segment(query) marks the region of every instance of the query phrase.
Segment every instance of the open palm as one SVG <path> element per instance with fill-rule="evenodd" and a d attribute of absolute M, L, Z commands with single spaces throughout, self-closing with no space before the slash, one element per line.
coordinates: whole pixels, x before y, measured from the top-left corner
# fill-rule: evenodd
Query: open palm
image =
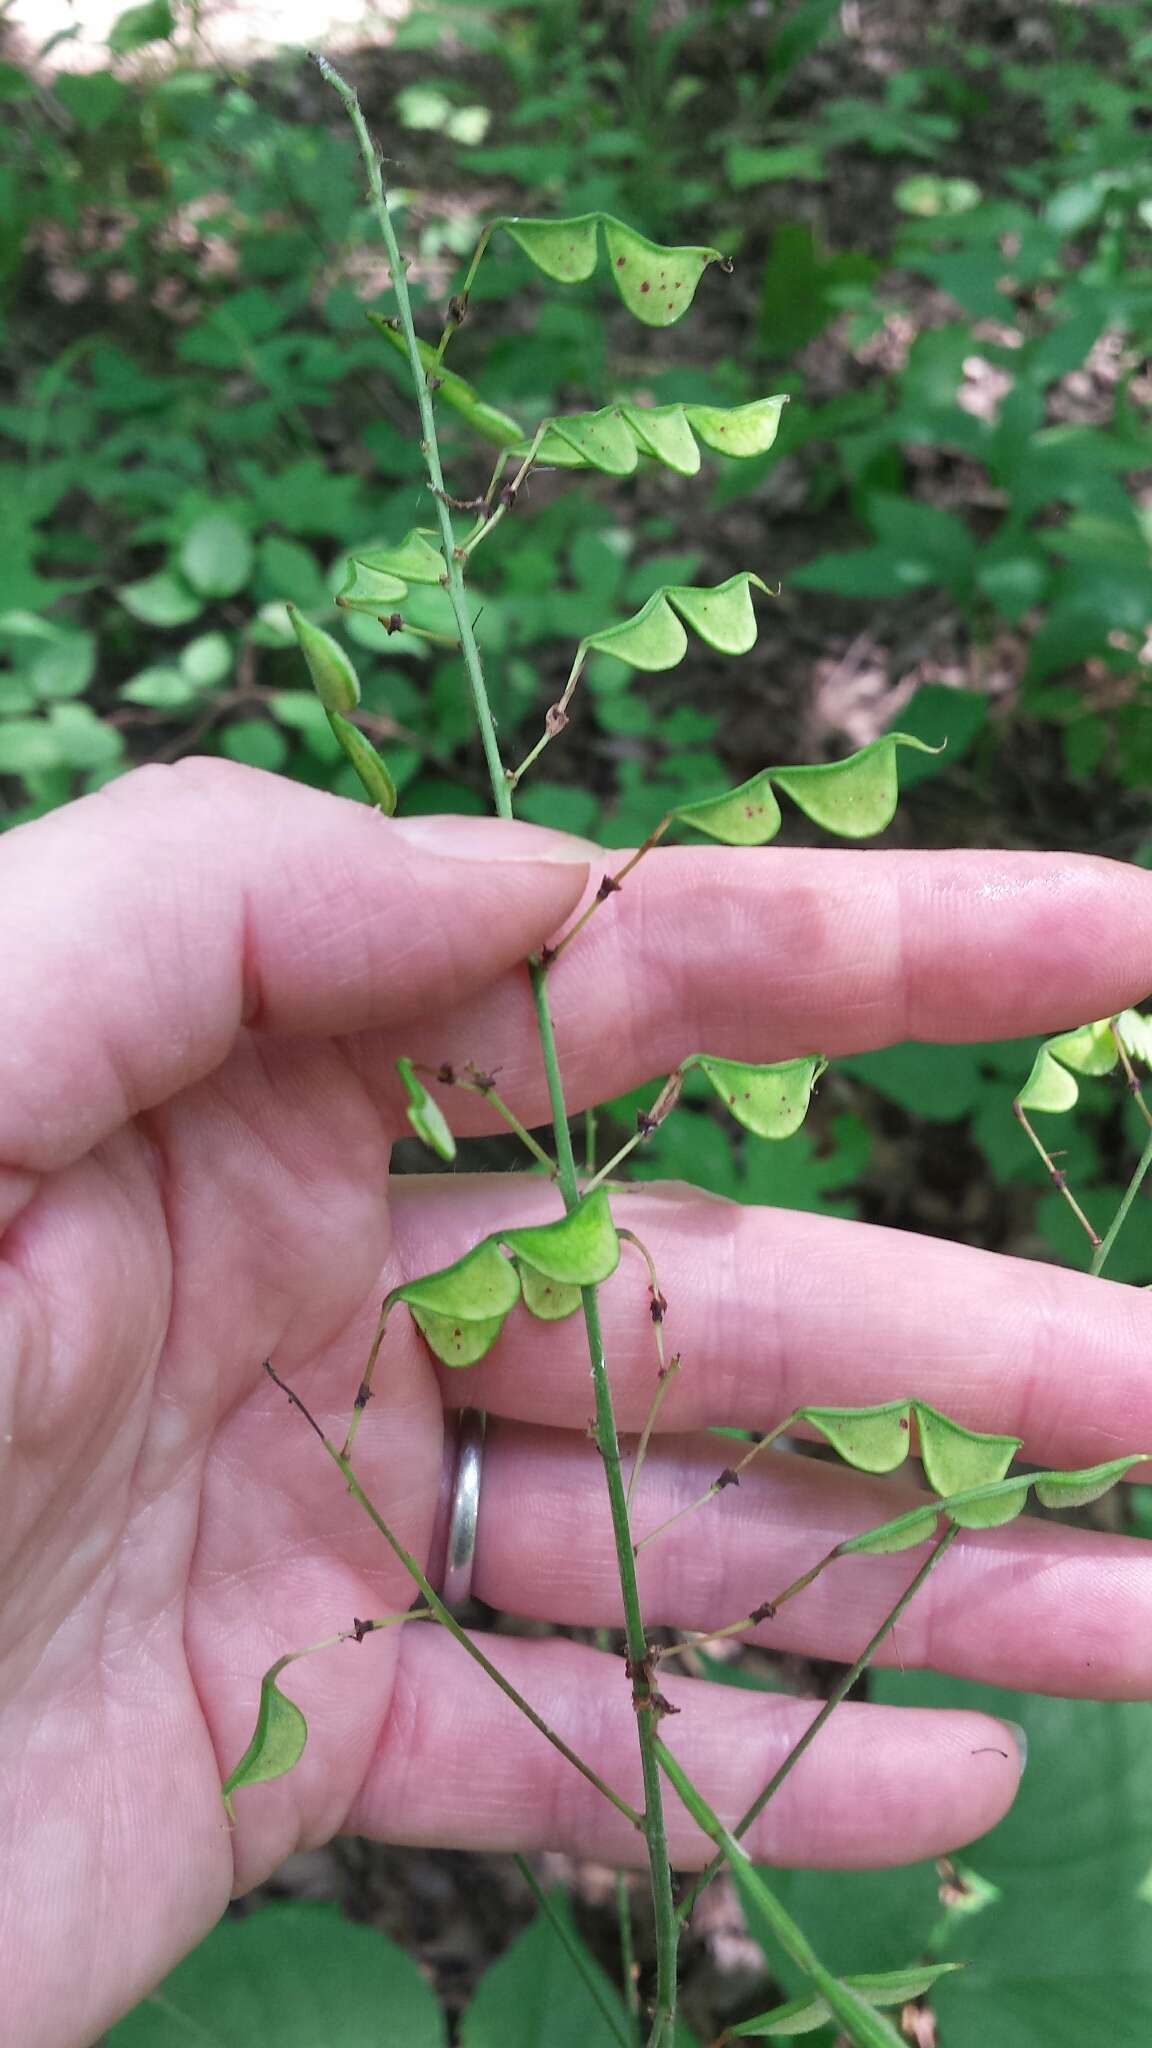
<path fill-rule="evenodd" d="M 530 1123 L 545 1116 L 522 959 L 569 918 L 589 882 L 588 848 L 533 829 L 462 819 L 389 824 L 367 811 L 245 770 L 200 763 L 137 775 L 4 840 L 0 860 L 0 1975 L 20 2048 L 83 2048 L 286 1854 L 349 1827 L 403 1841 L 572 1848 L 631 1861 L 642 1843 L 436 1628 L 393 1629 L 296 1668 L 289 1688 L 309 1712 L 312 1740 L 290 1778 L 240 1795 L 235 1830 L 224 1821 L 218 1783 L 250 1735 L 260 1672 L 282 1652 L 410 1603 L 412 1586 L 260 1367 L 267 1355 L 338 1436 L 357 1385 L 382 1290 L 458 1254 L 496 1223 L 556 1214 L 556 1193 L 538 1178 L 404 1180 L 388 1212 L 389 1146 L 405 1127 L 392 1065 L 399 1052 L 501 1067 L 500 1089 Z M 1136 1001 L 1152 978 L 1148 877 L 1103 863 L 1021 856 L 751 855 L 657 854 L 555 970 L 558 1028 L 573 1107 L 624 1090 L 702 1049 L 755 1059 L 873 1046 L 899 1036 L 981 1037 L 1056 1027 Z M 1027 1456 L 1076 1462 L 1152 1445 L 1148 1303 L 1133 1292 L 944 1245 L 726 1205 L 677 1188 L 629 1195 L 630 1215 L 659 1258 L 684 1367 L 640 1493 L 636 1525 L 653 1526 L 715 1475 L 710 1425 L 768 1426 L 799 1401 L 874 1400 L 915 1391 L 975 1425 L 1024 1433 Z M 492 1357 L 468 1376 L 441 1373 L 398 1317 L 356 1448 L 363 1484 L 412 1551 L 429 1559 L 442 1506 L 443 1406 L 478 1400 L 496 1416 L 485 1471 L 476 1588 L 493 1603 L 554 1620 L 601 1625 L 619 1616 L 602 1479 L 585 1431 L 590 1398 L 578 1332 L 514 1316 Z M 901 1633 L 901 1655 L 1005 1682 L 1119 1695 L 1146 1686 L 1152 1582 L 1139 1547 L 1033 1523 L 961 1544 Z M 942 1850 L 990 1825 L 1015 1791 L 1016 1753 L 979 1716 L 845 1708 L 766 1814 L 755 1846 L 781 1860 L 866 1863 Z M 698 1627 L 741 1613 L 848 1530 L 895 1511 L 901 1490 L 781 1456 L 726 1502 L 642 1555 L 648 1620 Z M 549 1719 L 630 1800 L 640 1796 L 628 1691 L 613 1661 L 567 1641 L 500 1641 L 494 1655 Z M 811 1715 L 809 1706 L 669 1681 L 675 1747 L 718 1807 L 744 1807 Z M 773 1640 L 851 1658 L 916 1562 L 892 1558 L 794 1604 Z M 624 1271 L 605 1292 L 610 1364 L 623 1429 L 643 1422 L 654 1370 L 643 1285 Z M 698 1863 L 706 1848 L 682 1813 L 671 1824 L 675 1859 Z"/>

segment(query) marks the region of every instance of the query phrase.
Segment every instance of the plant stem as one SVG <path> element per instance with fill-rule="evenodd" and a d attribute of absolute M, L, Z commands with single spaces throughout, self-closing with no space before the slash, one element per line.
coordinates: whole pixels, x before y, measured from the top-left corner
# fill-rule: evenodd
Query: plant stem
<path fill-rule="evenodd" d="M 632 2042 L 619 2014 L 607 1996 L 591 1958 L 538 1880 L 525 1858 L 517 1852 L 514 1861 L 543 1914 L 562 1945 L 621 2048 L 632 2048 Z"/>
<path fill-rule="evenodd" d="M 734 1466 L 728 1467 L 712 1485 L 698 1498 L 675 1512 L 641 1539 L 635 1546 L 637 1553 L 654 1541 L 673 1525 L 705 1505 L 734 1482 L 738 1483 L 740 1476 L 761 1453 L 789 1431 L 799 1418 L 797 1411 L 793 1411 L 769 1432 L 760 1437 Z"/>
<path fill-rule="evenodd" d="M 443 1625 L 502 1692 L 513 1703 L 561 1755 L 637 1829 L 643 1831 L 644 1817 L 616 1792 L 559 1736 L 489 1659 L 483 1653 L 446 1606 L 411 1552 L 402 1544 L 364 1490 L 347 1456 L 331 1441 L 299 1395 L 276 1372 L 268 1360 L 264 1369 L 317 1435 L 323 1447 L 345 1479 L 347 1489 L 378 1530 L 419 1589 L 432 1616 Z"/>
<path fill-rule="evenodd" d="M 596 1289 L 581 1290 L 596 1403 L 596 1436 L 606 1475 L 625 1617 L 625 1629 L 641 1755 L 646 1810 L 641 1823 L 647 1841 L 656 1923 L 657 1955 L 656 2001 L 649 2048 L 670 2048 L 675 2016 L 678 1933 L 667 1848 L 660 1773 L 655 1754 L 658 1714 L 654 1705 L 612 1399 L 605 1358 Z M 367 173 L 372 206 L 386 248 L 422 426 L 422 446 L 441 531 L 446 569 L 445 584 L 455 617 L 498 816 L 512 818 L 512 793 L 500 753 L 448 509 L 429 383 L 421 363 L 402 258 L 383 186 L 379 161 L 354 91 L 322 56 L 316 59 L 322 74 L 337 92 L 352 123 Z M 533 958 L 528 967 L 553 1119 L 561 1194 L 568 1213 L 581 1200 L 547 992 L 545 967 Z M 481 1656 L 435 1594 L 413 1558 L 408 1565 L 436 1613 L 477 1657 Z M 402 1562 L 408 1558 L 367 1500 L 341 1454 L 323 1438 L 326 1447 Z M 593 1775 L 516 1695 L 528 1717 L 588 1776 Z M 625 1803 L 602 1787 L 617 1807 L 637 1819 Z M 486 1666 L 504 1691 L 513 1694 L 494 1666 Z M 478 248 L 468 275 L 470 283 L 483 248 Z"/>
<path fill-rule="evenodd" d="M 901 2048 L 900 2038 L 880 2013 L 826 1968 L 801 1930 L 752 1863 L 734 1835 L 724 1826 L 664 1744 L 657 1742 L 658 1761 L 697 1824 L 719 1845 L 721 1859 L 731 1867 L 746 1913 L 749 1908 L 762 1917 L 782 1949 L 807 1976 L 825 2000 L 849 2040 L 861 2048 Z"/>
<path fill-rule="evenodd" d="M 1067 1184 L 1066 1177 L 1044 1145 L 1018 1101 L 1012 1104 L 1014 1114 L 1044 1164 L 1053 1186 L 1062 1196 L 1091 1242 L 1095 1251 L 1100 1245 L 1101 1239 Z"/>
<path fill-rule="evenodd" d="M 859 1680 L 880 1647 L 941 1557 L 960 1533 L 957 1525 L 951 1525 L 942 1536 L 854 1663 L 842 1676 L 805 1731 L 733 1830 L 735 1837 L 740 1840 L 756 1821 L 835 1711 Z M 681 1921 L 688 1918 L 700 1896 L 723 1866 L 723 1856 L 718 1856 L 701 1874 L 679 1907 Z"/>
<path fill-rule="evenodd" d="M 1104 1238 L 1099 1242 L 1093 1256 L 1090 1271 L 1093 1276 L 1100 1275 L 1141 1185 L 1152 1164 L 1152 1133 L 1150 1133 L 1139 1161 Z"/>
<path fill-rule="evenodd" d="M 625 1634 L 640 1746 L 645 1799 L 645 1817 L 657 1941 L 657 1981 L 655 2010 L 649 2048 L 670 2044 L 675 2015 L 678 1932 L 668 1854 L 661 1785 L 655 1751 L 659 1716 L 653 1695 L 617 1430 L 604 1351 L 597 1290 L 585 1287 L 582 1297 L 595 1397 L 595 1432 L 606 1478 L 624 1612 Z M 567 1212 L 581 1200 L 547 993 L 547 972 L 537 960 L 529 962 L 529 972 L 553 1118 L 559 1168 L 559 1184 Z"/>
<path fill-rule="evenodd" d="M 323 77 L 336 91 L 353 126 L 367 174 L 372 208 L 386 248 L 422 429 L 422 448 L 440 529 L 446 569 L 444 585 L 451 600 L 498 815 L 512 817 L 511 799 L 485 687 L 471 618 L 467 609 L 462 568 L 455 552 L 456 542 L 445 490 L 428 379 L 421 363 L 406 276 L 406 262 L 401 253 L 383 185 L 379 160 L 355 92 L 322 55 L 314 57 Z"/>

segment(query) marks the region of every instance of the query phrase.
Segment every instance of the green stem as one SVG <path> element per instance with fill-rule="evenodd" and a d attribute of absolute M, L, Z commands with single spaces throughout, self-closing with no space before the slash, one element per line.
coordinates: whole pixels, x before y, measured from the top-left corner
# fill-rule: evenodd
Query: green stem
<path fill-rule="evenodd" d="M 331 1441 L 299 1395 L 275 1372 L 269 1360 L 265 1362 L 265 1370 L 311 1427 L 346 1482 L 347 1489 L 372 1522 L 423 1595 L 428 1609 L 503 1693 L 564 1758 L 638 1830 L 644 1830 L 643 1816 L 618 1794 L 559 1736 L 486 1656 L 452 1614 L 427 1577 L 414 1555 L 402 1544 L 364 1490 L 348 1458 Z"/>
<path fill-rule="evenodd" d="M 670 1751 L 657 1740 L 658 1762 L 694 1820 L 719 1847 L 721 1860 L 730 1866 L 746 1912 L 762 1918 L 785 1953 L 808 1977 L 856 2048 L 901 2048 L 900 2038 L 878 2011 L 827 1969 L 795 1922 L 735 1838 L 707 1804 Z"/>
<path fill-rule="evenodd" d="M 656 1923 L 658 1981 L 650 2048 L 669 2048 L 675 2019 L 678 1931 L 668 1857 L 660 1775 L 655 1753 L 658 1714 L 653 1699 L 616 1428 L 595 1288 L 581 1291 L 596 1404 L 596 1436 L 606 1475 L 625 1617 L 625 1629 L 639 1739 L 645 1799 L 642 1827 L 647 1841 Z M 440 526 L 446 569 L 445 583 L 455 618 L 498 815 L 512 818 L 512 795 L 497 739 L 448 509 L 429 382 L 421 363 L 402 258 L 383 185 L 379 161 L 354 91 L 322 56 L 316 59 L 322 74 L 338 93 L 354 129 L 367 173 L 372 207 L 386 248 L 421 421 L 423 453 Z M 554 1127 L 561 1193 L 568 1213 L 578 1204 L 580 1194 L 546 986 L 546 969 L 534 958 L 528 964 Z M 437 1616 L 479 1657 L 412 1559 L 410 1563 Z M 325 1445 L 399 1557 L 397 1542 L 372 1510 L 341 1454 L 324 1438 Z M 521 1703 L 529 1718 L 561 1746 L 525 1701 Z M 493 1666 L 487 1666 L 502 1690 L 512 1692 Z M 472 279 L 483 249 L 479 246 L 467 278 Z M 586 1776 L 593 1776 L 572 1752 L 566 1752 Z M 635 1817 L 613 1793 L 611 1803 Z"/>
<path fill-rule="evenodd" d="M 1152 1134 L 1150 1134 L 1135 1170 L 1104 1238 L 1099 1242 L 1092 1259 L 1090 1271 L 1093 1276 L 1100 1275 L 1141 1185 L 1152 1164 Z"/>
<path fill-rule="evenodd" d="M 604 1989 L 595 1966 L 588 1952 L 559 1912 L 523 1856 L 515 1853 L 514 1861 L 544 1916 L 565 1950 L 621 2048 L 633 2048 L 630 2036 Z"/>
<path fill-rule="evenodd" d="M 321 54 L 314 58 L 323 77 L 337 91 L 355 131 L 368 178 L 372 209 L 385 244 L 421 422 L 423 452 L 441 534 L 446 573 L 444 585 L 451 600 L 498 815 L 512 817 L 511 798 L 484 683 L 476 638 L 467 605 L 462 567 L 455 554 L 456 540 L 447 503 L 429 382 L 420 358 L 406 276 L 406 261 L 401 254 L 381 176 L 380 164 L 355 92 Z"/>
<path fill-rule="evenodd" d="M 952 1524 L 942 1536 L 854 1663 L 842 1676 L 807 1728 L 767 1784 L 742 1817 L 732 1833 L 741 1840 L 756 1821 L 836 1710 L 859 1680 L 882 1644 L 941 1557 L 960 1533 L 958 1527 Z M 723 1856 L 718 1856 L 701 1874 L 679 1908 L 680 1920 L 686 1921 L 702 1893 L 723 1867 Z"/>

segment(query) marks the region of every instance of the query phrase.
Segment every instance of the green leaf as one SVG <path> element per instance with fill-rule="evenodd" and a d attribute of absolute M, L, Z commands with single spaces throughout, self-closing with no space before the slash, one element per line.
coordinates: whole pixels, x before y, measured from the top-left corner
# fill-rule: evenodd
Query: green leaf
<path fill-rule="evenodd" d="M 360 686 L 354 666 L 345 651 L 331 635 L 307 619 L 294 607 L 289 607 L 291 622 L 317 695 L 328 713 L 342 714 L 354 709 L 360 701 Z"/>
<path fill-rule="evenodd" d="M 327 717 L 332 731 L 349 760 L 372 803 L 386 816 L 394 816 L 397 800 L 396 788 L 387 765 L 371 743 L 359 729 L 337 713 L 329 711 Z"/>
<path fill-rule="evenodd" d="M 209 688 L 220 682 L 228 675 L 233 663 L 233 650 L 227 636 L 220 632 L 210 632 L 199 636 L 184 647 L 179 658 L 180 671 L 184 677 L 198 689 Z"/>
<path fill-rule="evenodd" d="M 684 411 L 688 421 L 698 438 L 714 451 L 727 456 L 741 459 L 760 455 L 768 451 L 776 440 L 784 407 L 788 402 L 788 394 L 770 396 L 739 407 L 727 409 L 701 405 L 685 405 Z"/>
<path fill-rule="evenodd" d="M 71 701 L 54 704 L 48 711 L 48 722 L 58 749 L 58 758 L 64 765 L 79 771 L 89 771 L 108 767 L 120 760 L 124 752 L 124 739 L 118 729 L 104 721 L 88 703 Z"/>
<path fill-rule="evenodd" d="M 586 648 L 611 654 L 630 665 L 647 672 L 663 671 L 676 666 L 687 651 L 687 636 L 681 623 L 669 604 L 663 591 L 657 591 L 633 618 L 588 637 L 584 644 Z"/>
<path fill-rule="evenodd" d="M 624 404 L 618 409 L 641 450 L 682 476 L 693 476 L 699 471 L 701 460 L 700 451 L 683 407 L 673 404 L 649 408 Z"/>
<path fill-rule="evenodd" d="M 486 1238 L 454 1264 L 406 1283 L 394 1290 L 388 1301 L 403 1300 L 413 1309 L 427 1310 L 436 1315 L 466 1321 L 480 1321 L 506 1315 L 520 1297 L 520 1286 L 515 1267 L 500 1251 L 494 1238 Z"/>
<path fill-rule="evenodd" d="M 39 718 L 0 719 L 0 774 L 24 776 L 46 772 L 61 765 L 61 750 L 46 720 Z"/>
<path fill-rule="evenodd" d="M 253 568 L 254 552 L 249 534 L 233 516 L 224 511 L 206 515 L 195 524 L 182 542 L 179 555 L 180 567 L 189 584 L 204 597 L 223 598 L 235 595 L 247 584 Z"/>
<path fill-rule="evenodd" d="M 705 1055 L 695 1055 L 683 1064 L 702 1071 L 736 1120 L 758 1137 L 777 1140 L 790 1136 L 804 1122 L 814 1085 L 827 1066 L 827 1061 L 818 1055 L 767 1065 L 752 1065 Z"/>
<path fill-rule="evenodd" d="M 177 668 L 169 666 L 156 666 L 139 672 L 118 688 L 117 695 L 124 701 L 158 709 L 180 710 L 195 702 L 198 694 L 197 686 Z"/>
<path fill-rule="evenodd" d="M 618 2048 L 622 2034 L 627 2038 L 623 2000 L 590 1953 L 585 1959 L 585 1970 L 596 1979 L 608 2010 L 617 2015 L 619 2024 L 615 2031 L 550 1921 L 541 1915 L 485 1973 L 460 2023 L 460 2048 Z M 552 1893 L 552 1908 L 570 1921 L 570 1910 L 562 1893 Z"/>
<path fill-rule="evenodd" d="M 816 823 L 842 837 L 861 838 L 880 832 L 891 822 L 898 804 L 897 748 L 904 745 L 925 753 L 940 751 L 911 736 L 896 732 L 884 735 L 841 762 L 773 770 L 775 783 Z"/>
<path fill-rule="evenodd" d="M 610 475 L 627 476 L 636 469 L 638 460 L 637 442 L 617 407 L 607 407 L 595 412 L 559 417 L 552 421 L 549 442 L 554 436 L 574 451 L 588 466 Z"/>
<path fill-rule="evenodd" d="M 436 541 L 434 529 L 411 529 L 399 545 L 363 551 L 351 558 L 352 565 L 397 581 L 402 587 L 398 594 L 402 596 L 406 585 L 441 585 L 446 575 L 445 562 Z"/>
<path fill-rule="evenodd" d="M 161 627 L 171 627 L 186 624 L 198 616 L 203 608 L 203 600 L 175 575 L 165 570 L 154 575 L 117 588 L 116 595 L 131 615 L 144 623 Z"/>
<path fill-rule="evenodd" d="M 549 1321 L 563 1320 L 580 1309 L 583 1295 L 579 1286 L 567 1285 L 548 1278 L 526 1263 L 519 1268 L 524 1306 L 540 1320 Z"/>
<path fill-rule="evenodd" d="M 401 1056 L 396 1062 L 396 1068 L 408 1096 L 407 1118 L 417 1136 L 444 1161 L 451 1163 L 457 1157 L 455 1140 L 443 1112 L 415 1073 L 410 1059 Z"/>
<path fill-rule="evenodd" d="M 520 1260 L 550 1280 L 569 1288 L 597 1285 L 611 1276 L 619 1263 L 620 1245 L 605 1188 L 594 1191 L 568 1214 L 553 1223 L 500 1231 L 499 1236 Z"/>
<path fill-rule="evenodd" d="M 599 214 L 592 213 L 560 220 L 506 218 L 499 223 L 535 265 L 549 278 L 562 283 L 582 282 L 591 276 L 597 264 Z"/>
<path fill-rule="evenodd" d="M 82 632 L 69 635 L 43 649 L 35 658 L 30 668 L 28 678 L 37 697 L 42 700 L 70 699 L 82 695 L 91 680 L 95 670 L 97 649 L 94 635 Z"/>
<path fill-rule="evenodd" d="M 841 1458 L 856 1469 L 872 1473 L 886 1473 L 896 1469 L 909 1455 L 911 1432 L 909 1402 L 902 1400 L 863 1408 L 806 1408 L 801 1411 L 803 1418 L 819 1430 Z"/>
<path fill-rule="evenodd" d="M 757 625 L 751 597 L 751 585 L 767 593 L 768 586 L 752 572 L 739 572 L 720 585 L 713 587 L 671 586 L 666 591 L 669 601 L 698 636 L 716 651 L 731 655 L 744 654 L 756 643 Z"/>
<path fill-rule="evenodd" d="M 235 1818 L 231 1795 L 238 1789 L 281 1777 L 292 1769 L 303 1752 L 308 1732 L 306 1719 L 299 1707 L 279 1690 L 275 1681 L 294 1657 L 290 1655 L 281 1658 L 267 1671 L 261 1681 L 257 1720 L 251 1743 L 222 1786 L 222 1797 L 230 1819 Z"/>
<path fill-rule="evenodd" d="M 486 440 L 500 448 L 512 448 L 523 441 L 523 429 L 520 423 L 482 399 L 478 391 L 462 377 L 446 370 L 436 362 L 436 350 L 428 343 L 418 340 L 417 347 L 422 366 L 436 381 L 436 399 L 447 404 Z M 394 350 L 407 360 L 407 347 L 403 335 L 391 321 L 370 311 L 366 316 Z"/>
<path fill-rule="evenodd" d="M 414 1306 L 410 1308 L 413 1318 L 435 1355 L 449 1367 L 464 1368 L 476 1363 L 489 1351 L 499 1335 L 504 1323 L 504 1315 L 467 1320 Z"/>
<path fill-rule="evenodd" d="M 968 1430 L 944 1414 L 918 1400 L 913 1406 L 918 1426 L 920 1455 L 926 1476 L 934 1491 L 941 1495 L 955 1494 L 967 1488 L 1002 1480 L 1023 1441 L 1013 1436 L 989 1434 Z"/>
<path fill-rule="evenodd" d="M 875 2007 L 899 2006 L 921 1997 L 942 1977 L 965 1967 L 957 1963 L 910 1965 L 907 1969 L 847 1976 L 841 1981 Z M 727 2029 L 726 2038 L 777 2038 L 797 2036 L 814 2031 L 832 2019 L 831 2009 L 823 1997 L 816 1994 L 797 1999 Z"/>
<path fill-rule="evenodd" d="M 114 55 L 126 55 L 155 41 L 168 39 L 174 32 L 174 19 L 168 0 L 145 0 L 145 4 L 134 6 L 118 16 L 110 28 L 106 41 L 109 51 Z"/>
<path fill-rule="evenodd" d="M 721 797 L 701 800 L 676 807 L 670 814 L 672 820 L 689 826 L 725 844 L 737 846 L 762 846 L 775 838 L 782 824 L 782 816 L 772 788 L 773 770 L 765 770 Z"/>
<path fill-rule="evenodd" d="M 446 2027 L 435 1996 L 418 1965 L 376 1928 L 351 1922 L 330 1905 L 276 1903 L 238 1917 L 226 1917 L 134 2011 L 110 2030 L 107 2048 L 320 2048 L 391 2048 L 446 2048 Z"/>
<path fill-rule="evenodd" d="M 719 250 L 697 246 L 667 247 L 656 244 L 610 216 L 602 216 L 610 269 L 620 297 L 632 315 L 648 326 L 663 327 L 673 324 L 688 310 L 703 272 L 711 263 L 724 260 Z"/>

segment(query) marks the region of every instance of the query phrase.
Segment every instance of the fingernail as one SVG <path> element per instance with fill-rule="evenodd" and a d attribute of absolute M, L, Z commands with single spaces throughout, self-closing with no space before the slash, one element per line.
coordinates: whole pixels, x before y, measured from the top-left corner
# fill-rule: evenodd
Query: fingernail
<path fill-rule="evenodd" d="M 461 860 L 515 861 L 587 865 L 602 855 L 594 844 L 548 828 L 506 819 L 451 815 L 427 815 L 389 821 L 387 829 L 416 851 Z"/>
<path fill-rule="evenodd" d="M 1029 1739 L 1026 1729 L 1020 1724 L 1006 1720 L 1001 1723 L 1012 1736 L 1018 1752 L 1021 1774 L 1026 1767 L 1029 1751 Z"/>

